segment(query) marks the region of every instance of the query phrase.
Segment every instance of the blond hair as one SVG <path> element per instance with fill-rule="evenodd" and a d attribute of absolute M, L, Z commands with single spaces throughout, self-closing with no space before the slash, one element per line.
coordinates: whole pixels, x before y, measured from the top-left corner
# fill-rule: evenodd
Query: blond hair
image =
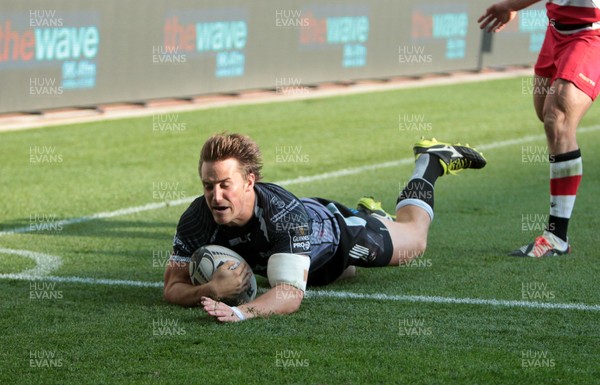
<path fill-rule="evenodd" d="M 255 175 L 255 180 L 258 181 L 262 178 L 261 172 L 262 166 L 262 158 L 259 146 L 250 137 L 239 134 L 230 134 L 222 133 L 211 136 L 204 144 L 200 153 L 199 172 L 201 173 L 202 164 L 205 162 L 211 162 L 220 161 L 232 158 L 238 160 L 240 167 L 240 171 L 245 179 L 251 173 Z"/>

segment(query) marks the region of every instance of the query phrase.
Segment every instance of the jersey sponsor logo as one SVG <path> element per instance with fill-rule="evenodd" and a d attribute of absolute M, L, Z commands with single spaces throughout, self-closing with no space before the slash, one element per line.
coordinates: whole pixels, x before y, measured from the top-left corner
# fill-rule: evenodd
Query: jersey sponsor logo
<path fill-rule="evenodd" d="M 310 236 L 308 235 L 304 235 L 300 236 L 293 236 L 293 239 L 292 237 L 293 242 L 299 242 L 308 241 L 310 240 Z"/>
<path fill-rule="evenodd" d="M 310 239 L 310 232 L 307 224 L 302 226 L 297 226 L 294 228 L 289 230 L 290 239 L 291 243 L 291 247 L 292 253 L 299 253 L 306 252 L 310 251 L 311 246 Z"/>
<path fill-rule="evenodd" d="M 293 242 L 292 245 L 293 252 L 296 253 L 303 251 L 309 251 L 310 249 L 310 243 L 309 241 L 306 241 L 302 242 Z"/>

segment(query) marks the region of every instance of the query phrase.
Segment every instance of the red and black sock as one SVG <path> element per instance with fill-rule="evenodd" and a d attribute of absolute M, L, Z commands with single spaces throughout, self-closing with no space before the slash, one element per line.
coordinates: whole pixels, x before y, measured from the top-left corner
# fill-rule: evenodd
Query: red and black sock
<path fill-rule="evenodd" d="M 569 221 L 575 202 L 576 194 L 582 178 L 582 159 L 580 149 L 566 153 L 549 156 L 550 164 L 550 213 L 548 226 L 547 230 L 563 240 L 567 242 L 567 234 Z"/>

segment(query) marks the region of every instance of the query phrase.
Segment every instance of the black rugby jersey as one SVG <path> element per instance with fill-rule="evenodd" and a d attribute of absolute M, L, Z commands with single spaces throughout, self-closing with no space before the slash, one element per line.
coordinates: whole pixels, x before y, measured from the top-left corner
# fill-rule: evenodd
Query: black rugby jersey
<path fill-rule="evenodd" d="M 177 229 L 173 242 L 173 261 L 189 262 L 194 251 L 202 246 L 210 244 L 220 245 L 234 250 L 244 258 L 256 274 L 266 276 L 268 258 L 275 253 L 303 254 L 311 257 L 311 273 L 334 255 L 339 241 L 339 228 L 332 215 L 319 203 L 313 200 L 301 200 L 283 188 L 273 183 L 255 183 L 254 190 L 256 195 L 254 215 L 246 225 L 239 227 L 218 225 L 214 220 L 204 196 L 195 199 L 181 217 Z"/>

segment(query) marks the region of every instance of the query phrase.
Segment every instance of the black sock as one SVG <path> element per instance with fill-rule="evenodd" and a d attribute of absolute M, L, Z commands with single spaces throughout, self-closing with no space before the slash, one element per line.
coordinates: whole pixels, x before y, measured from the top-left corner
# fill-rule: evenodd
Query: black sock
<path fill-rule="evenodd" d="M 428 181 L 424 179 L 418 178 L 412 178 L 406 185 L 398 197 L 397 204 L 403 200 L 408 199 L 414 199 L 423 201 L 429 205 L 433 210 L 434 206 L 434 188 L 432 184 Z"/>
<path fill-rule="evenodd" d="M 438 177 L 443 175 L 444 171 L 440 163 L 438 158 L 429 154 L 421 154 L 418 158 L 415 163 L 415 168 L 412 175 L 411 179 L 421 178 L 428 181 L 432 185 L 434 185 Z"/>

